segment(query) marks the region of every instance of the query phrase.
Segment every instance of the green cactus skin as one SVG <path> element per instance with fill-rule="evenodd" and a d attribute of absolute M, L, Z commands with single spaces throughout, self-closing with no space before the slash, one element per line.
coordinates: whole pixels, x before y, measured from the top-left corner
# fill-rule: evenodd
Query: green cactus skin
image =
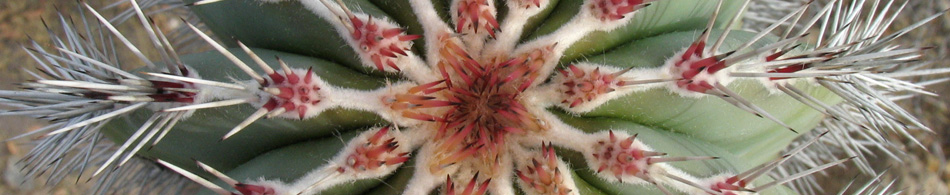
<path fill-rule="evenodd" d="M 906 128 L 894 128 L 895 124 L 920 124 L 889 101 L 893 91 L 917 89 L 917 84 L 893 82 L 889 76 L 874 75 L 914 61 L 921 50 L 883 47 L 893 36 L 868 25 L 830 36 L 823 33 L 831 15 L 807 16 L 807 9 L 798 9 L 781 20 L 812 28 L 820 20 L 822 34 L 807 40 L 803 29 L 750 32 L 738 28 L 747 0 L 654 0 L 520 0 L 498 1 L 470 0 L 341 0 L 244 0 L 184 1 L 221 43 L 217 43 L 191 24 L 185 24 L 216 50 L 180 56 L 180 65 L 167 54 L 136 75 L 112 69 L 104 85 L 135 88 L 97 88 L 80 79 L 37 82 L 40 88 L 80 90 L 74 97 L 108 101 L 110 106 L 99 111 L 136 108 L 104 124 L 98 131 L 122 146 L 95 174 L 114 164 L 120 166 L 132 156 L 151 160 L 208 188 L 201 193 L 282 194 L 429 194 L 434 193 L 553 194 L 798 194 L 782 184 L 797 177 L 762 176 L 800 153 L 830 131 L 829 123 L 867 129 L 891 126 L 889 130 L 906 133 Z M 851 159 L 825 161 L 800 174 L 807 175 Z M 140 150 L 165 125 L 171 128 L 161 141 Z M 850 8 L 844 2 L 820 7 L 819 13 Z M 13 92 L 0 91 L 0 97 L 20 101 Z M 72 129 L 59 128 L 48 135 L 55 136 Z M 882 83 L 870 87 L 861 81 Z M 193 108 L 218 103 L 210 108 Z"/>

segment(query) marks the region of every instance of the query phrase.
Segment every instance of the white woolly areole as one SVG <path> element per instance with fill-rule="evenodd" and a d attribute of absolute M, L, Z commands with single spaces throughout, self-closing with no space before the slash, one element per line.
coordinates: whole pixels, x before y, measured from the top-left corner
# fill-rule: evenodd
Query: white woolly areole
<path fill-rule="evenodd" d="M 587 63 L 580 63 L 573 65 L 578 69 L 584 71 L 586 75 L 582 78 L 577 78 L 560 74 L 554 77 L 549 85 L 554 89 L 547 89 L 557 91 L 557 98 L 549 99 L 558 102 L 554 103 L 559 107 L 573 114 L 580 114 L 592 111 L 592 110 L 601 106 L 608 101 L 636 92 L 643 91 L 657 87 L 662 86 L 660 82 L 655 82 L 640 84 L 631 84 L 639 81 L 662 80 L 661 71 L 657 69 L 642 68 L 633 69 L 626 72 L 613 78 L 611 83 L 607 83 L 602 79 L 590 80 L 590 74 L 597 68 L 600 75 L 607 75 L 617 73 L 625 70 L 618 67 Z M 581 80 L 586 80 L 596 86 L 602 85 L 612 90 L 596 94 L 593 98 L 588 100 L 583 97 L 578 97 L 578 94 L 570 95 L 565 92 L 571 90 L 572 86 L 566 86 L 564 83 L 568 81 L 581 82 Z M 576 98 L 583 98 L 582 103 L 571 106 Z M 572 72 L 568 68 L 564 72 Z M 626 83 L 630 85 L 617 85 Z"/>
<path fill-rule="evenodd" d="M 381 128 L 376 127 L 364 132 L 350 140 L 344 148 L 325 165 L 308 173 L 291 184 L 285 184 L 279 181 L 262 181 L 254 182 L 273 188 L 279 194 L 296 194 L 300 193 L 309 194 L 316 194 L 324 190 L 342 183 L 351 182 L 362 179 L 378 178 L 389 174 L 405 163 L 400 163 L 392 165 L 383 164 L 373 169 L 361 169 L 352 167 L 348 167 L 352 163 L 351 156 L 357 152 L 357 148 L 368 145 L 368 140 L 372 138 Z M 397 130 L 393 129 L 389 129 L 387 134 L 382 137 L 382 140 L 394 139 L 397 146 L 394 150 L 385 153 L 392 154 L 407 153 L 413 150 L 407 146 L 397 144 L 409 139 L 403 135 Z M 344 171 L 339 171 L 342 167 Z"/>
<path fill-rule="evenodd" d="M 735 173 L 721 173 L 705 178 L 695 179 L 690 181 L 697 181 L 696 183 L 700 185 L 708 188 L 717 184 L 717 183 L 724 182 L 730 177 L 737 175 Z M 759 193 L 753 192 L 743 191 L 721 190 L 723 191 L 727 191 L 734 194 L 739 195 L 753 195 Z M 751 182 L 745 187 L 750 189 L 755 187 Z M 704 191 L 700 193 L 705 193 Z"/>
<path fill-rule="evenodd" d="M 326 7 L 321 0 L 300 0 L 305 7 L 334 26 L 335 30 L 358 55 L 362 65 L 366 67 L 377 68 L 381 67 L 380 71 L 391 72 L 400 72 L 414 80 L 435 80 L 434 74 L 431 74 L 431 70 L 426 67 L 421 59 L 412 52 L 411 48 L 413 42 L 400 40 L 406 33 L 401 31 L 393 37 L 381 37 L 388 30 L 402 29 L 396 23 L 387 18 L 374 17 L 367 14 L 355 12 L 351 13 L 346 11 L 335 2 L 327 1 L 332 8 Z M 373 39 L 374 46 L 369 46 L 354 38 L 351 30 L 360 31 L 360 39 L 365 39 L 366 34 L 371 33 L 378 36 Z M 352 14 L 363 25 L 360 27 L 355 27 L 346 14 Z M 366 29 L 366 25 L 375 25 L 376 30 L 372 30 Z M 405 55 L 397 53 L 395 50 L 401 50 Z M 397 66 L 398 70 L 390 66 Z M 394 56 L 388 56 L 384 54 L 391 54 Z"/>
<path fill-rule="evenodd" d="M 190 105 L 206 103 L 218 99 L 230 99 L 253 98 L 255 94 L 245 91 L 208 85 L 190 83 L 182 81 L 158 77 L 150 77 L 149 80 L 161 81 L 175 83 L 180 83 L 185 85 L 184 89 L 193 89 L 197 91 L 193 97 L 193 102 L 189 103 L 171 102 L 155 102 L 147 105 L 146 107 L 150 110 L 157 111 L 172 108 Z M 197 71 L 190 71 L 184 77 L 201 80 L 201 77 Z M 194 114 L 195 110 L 188 110 L 183 112 L 181 118 L 186 119 Z M 187 65 L 183 65 L 186 70 L 195 70 L 195 69 Z M 164 68 L 160 71 L 169 72 L 166 67 Z"/>
<path fill-rule="evenodd" d="M 508 12 L 504 19 L 500 21 L 502 31 L 496 33 L 496 37 L 494 42 L 489 43 L 485 50 L 482 51 L 482 55 L 489 55 L 496 56 L 512 50 L 519 41 L 524 30 L 524 25 L 528 19 L 536 15 L 548 7 L 550 4 L 550 0 L 537 0 L 540 4 L 537 6 L 530 0 L 512 0 L 505 3 L 508 8 Z"/>
<path fill-rule="evenodd" d="M 605 22 L 597 18 L 591 12 L 588 8 L 593 1 L 589 1 L 583 5 L 578 14 L 555 31 L 547 35 L 542 36 L 535 39 L 519 45 L 512 53 L 525 53 L 537 48 L 541 48 L 546 47 L 552 43 L 556 43 L 556 45 L 547 57 L 546 62 L 540 70 L 540 75 L 550 75 L 559 60 L 563 55 L 565 50 L 591 32 L 596 31 L 610 31 L 619 27 L 627 24 L 631 17 L 627 17 L 618 20 Z M 545 78 L 541 77 L 533 85 L 539 85 Z M 625 15 L 629 16 L 637 12 L 635 11 Z"/>
<path fill-rule="evenodd" d="M 279 103 L 276 107 L 280 109 L 283 104 L 291 103 L 294 105 L 294 109 L 287 109 L 285 112 L 275 116 L 288 119 L 305 119 L 317 116 L 324 111 L 337 105 L 334 95 L 338 89 L 328 84 L 313 73 L 308 71 L 307 69 L 291 68 L 292 74 L 298 77 L 297 83 L 291 84 L 288 77 L 288 74 L 280 73 L 284 78 L 283 82 L 277 83 L 269 77 L 265 78 L 267 81 L 266 86 L 261 86 L 258 82 L 252 80 L 243 82 L 248 91 L 256 94 L 258 101 L 251 102 L 252 105 L 259 108 L 265 106 L 268 102 L 273 100 Z M 291 98 L 287 98 L 281 97 L 284 93 L 288 93 L 285 89 L 290 89 Z M 304 83 L 308 78 L 311 83 Z M 301 91 L 302 87 L 306 89 Z M 274 94 L 278 92 L 281 94 Z"/>
<path fill-rule="evenodd" d="M 689 192 L 695 189 L 672 179 L 667 178 L 666 175 L 672 175 L 691 180 L 696 180 L 692 176 L 678 169 L 661 162 L 661 163 L 648 164 L 648 157 L 638 160 L 633 165 L 637 166 L 643 175 L 633 175 L 626 173 L 617 173 L 609 167 L 600 171 L 598 166 L 604 163 L 608 163 L 603 160 L 604 156 L 595 157 L 595 155 L 604 155 L 603 151 L 598 151 L 598 146 L 604 146 L 600 142 L 608 141 L 607 145 L 613 144 L 609 142 L 611 131 L 602 131 L 590 135 L 596 138 L 595 142 L 590 145 L 587 150 L 580 151 L 585 154 L 585 156 L 588 166 L 601 178 L 610 182 L 619 182 L 642 185 L 654 185 L 653 181 L 658 185 L 663 185 L 672 186 L 675 190 L 692 194 L 696 194 L 696 192 Z M 621 150 L 628 150 L 654 151 L 653 149 L 636 139 L 631 142 L 630 148 Z M 613 135 L 619 143 L 631 136 L 623 131 L 612 131 Z M 609 160 L 620 159 L 622 151 L 616 150 L 610 153 L 615 154 L 606 159 Z M 700 189 L 699 194 L 703 194 Z"/>
<path fill-rule="evenodd" d="M 451 20 L 456 23 L 454 29 L 461 29 L 462 30 L 455 33 L 464 33 L 468 35 L 460 37 L 468 51 L 481 51 L 486 41 L 485 39 L 490 36 L 490 32 L 495 30 L 490 28 L 485 28 L 488 23 L 487 18 L 481 18 L 483 17 L 482 13 L 490 13 L 491 20 L 496 20 L 497 10 L 495 5 L 495 1 L 486 0 L 483 5 L 477 2 L 471 2 L 479 0 L 451 0 L 449 13 Z M 472 10 L 472 5 L 477 7 L 474 14 L 476 18 L 470 18 L 472 13 L 468 12 Z M 458 27 L 461 23 L 462 27 Z M 477 20 L 477 26 L 475 25 Z"/>
<path fill-rule="evenodd" d="M 523 169 L 529 166 L 535 166 L 532 160 L 537 160 L 541 161 L 546 159 L 543 155 L 544 150 L 528 149 L 521 146 L 511 147 L 513 153 L 529 154 L 527 155 L 511 155 L 514 159 L 516 169 Z M 559 156 L 550 156 L 555 160 L 557 165 L 554 168 L 559 171 L 563 180 L 559 185 L 563 186 L 572 191 L 567 194 L 578 195 L 580 193 L 573 178 L 573 171 Z M 534 190 L 532 186 L 521 179 L 515 178 L 517 182 L 522 188 L 527 195 L 540 195 L 542 194 Z M 550 169 L 552 167 L 547 167 L 546 163 L 541 162 L 542 166 Z M 517 174 L 515 177 L 519 177 Z"/>
<path fill-rule="evenodd" d="M 602 2 L 607 1 L 615 1 L 613 0 L 587 0 L 581 7 L 578 13 L 573 20 L 578 20 L 578 21 L 586 24 L 587 28 L 589 28 L 601 31 L 606 31 L 608 32 L 625 25 L 628 24 L 632 17 L 629 17 L 639 12 L 635 10 L 629 13 L 623 14 L 624 17 L 616 20 L 606 21 L 601 20 L 592 10 L 595 5 Z M 615 10 L 616 8 L 612 9 Z"/>
<path fill-rule="evenodd" d="M 729 66 L 713 74 L 709 74 L 708 71 L 702 71 L 691 80 L 698 82 L 703 81 L 710 83 L 710 84 L 719 83 L 726 87 L 727 85 L 736 79 L 727 74 L 735 69 L 735 66 Z M 674 53 L 671 58 L 667 59 L 662 67 L 661 65 L 660 77 L 666 79 L 681 79 L 682 77 L 680 74 L 688 69 L 677 67 L 675 64 L 689 48 L 687 47 L 681 51 Z M 707 96 L 709 94 L 700 93 L 683 89 L 677 85 L 676 80 L 666 85 L 669 90 L 683 97 L 696 98 L 702 98 Z M 696 56 L 690 55 L 690 58 L 686 61 L 695 61 L 703 59 Z"/>
<path fill-rule="evenodd" d="M 814 77 L 789 78 L 785 79 L 771 80 L 771 77 L 763 76 L 761 77 L 738 78 L 732 77 L 735 79 L 741 79 L 754 80 L 762 84 L 766 88 L 770 95 L 777 95 L 784 94 L 783 90 L 778 89 L 777 85 L 790 85 L 799 84 L 803 82 L 808 83 L 813 86 L 819 86 Z M 738 72 L 755 72 L 766 73 L 769 71 L 766 67 L 758 65 L 766 61 L 766 55 L 763 54 L 757 57 L 753 57 L 743 62 L 733 65 L 734 68 L 729 71 L 729 73 Z M 790 52 L 785 54 L 787 56 L 793 56 L 797 53 Z M 812 71 L 807 69 L 798 72 L 802 73 L 808 73 Z"/>

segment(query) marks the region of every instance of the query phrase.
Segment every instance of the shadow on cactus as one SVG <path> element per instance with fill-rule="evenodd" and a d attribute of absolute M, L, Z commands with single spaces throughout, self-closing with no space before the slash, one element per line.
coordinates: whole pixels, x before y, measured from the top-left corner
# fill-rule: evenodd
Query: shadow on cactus
<path fill-rule="evenodd" d="M 208 0 L 196 2 L 132 1 L 130 14 L 110 21 L 89 5 L 81 3 L 86 12 L 76 21 L 62 19 L 63 34 L 47 49 L 36 43 L 24 48 L 42 65 L 22 91 L 0 91 L 2 103 L 16 108 L 2 115 L 24 115 L 51 120 L 51 125 L 23 136 L 42 135 L 43 140 L 25 160 L 31 175 L 55 177 L 88 171 L 100 184 L 97 193 L 117 193 L 127 187 L 158 190 L 190 180 L 217 194 L 590 194 L 776 194 L 815 193 L 809 175 L 833 166 L 854 167 L 872 177 L 882 175 L 868 165 L 867 147 L 901 153 L 880 135 L 890 133 L 908 135 L 908 130 L 929 130 L 893 102 L 915 95 L 932 95 L 921 86 L 944 80 L 917 82 L 901 80 L 914 76 L 946 73 L 948 69 L 929 69 L 919 60 L 927 49 L 896 46 L 891 41 L 941 15 L 937 15 L 889 34 L 887 29 L 904 6 L 894 1 L 840 1 L 810 2 L 779 10 L 788 14 L 766 25 L 738 31 L 750 1 L 732 0 L 509 0 L 395 1 L 373 0 Z M 185 7 L 201 20 L 185 20 L 178 37 L 166 36 L 141 8 L 151 9 Z M 132 43 L 111 25 L 127 20 L 150 31 L 148 43 Z M 137 55 L 146 68 L 126 71 L 113 55 Z M 179 56 L 175 49 L 196 42 L 209 44 L 214 51 Z M 841 159 L 816 158 L 813 143 Z M 893 189 L 888 186 L 851 193 L 886 193 Z M 148 59 L 141 51 L 159 52 L 159 59 Z"/>

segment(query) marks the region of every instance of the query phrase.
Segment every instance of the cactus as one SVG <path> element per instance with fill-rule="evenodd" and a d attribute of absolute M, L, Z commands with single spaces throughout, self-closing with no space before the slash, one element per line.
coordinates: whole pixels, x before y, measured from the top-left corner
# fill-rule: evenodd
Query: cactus
<path fill-rule="evenodd" d="M 462 0 L 440 1 L 410 0 L 269 0 L 129 1 L 131 9 L 110 20 L 82 1 L 83 15 L 76 20 L 61 18 L 62 35 L 54 35 L 50 48 L 34 42 L 23 48 L 41 65 L 22 91 L 0 91 L 0 103 L 13 107 L 1 115 L 24 115 L 50 120 L 50 125 L 22 136 L 40 135 L 42 141 L 26 158 L 30 175 L 47 174 L 57 182 L 65 174 L 91 172 L 87 179 L 99 179 L 97 193 L 159 191 L 191 181 L 205 187 L 207 194 L 591 194 L 779 194 L 816 193 L 809 176 L 833 166 L 846 166 L 878 179 L 884 173 L 869 167 L 869 148 L 898 153 L 898 148 L 880 135 L 892 133 L 908 136 L 911 130 L 930 130 L 894 102 L 917 94 L 934 95 L 922 86 L 943 80 L 912 82 L 907 77 L 948 73 L 946 68 L 935 69 L 920 60 L 928 49 L 899 46 L 892 41 L 942 14 L 938 14 L 891 33 L 889 25 L 907 3 L 890 0 L 805 2 L 801 3 L 737 0 Z M 191 13 L 174 36 L 167 36 L 142 9 L 186 7 Z M 744 15 L 762 14 L 749 9 L 751 3 L 785 5 L 769 23 L 743 22 Z M 146 43 L 133 43 L 112 25 L 131 22 L 149 31 Z M 132 69 L 113 58 L 117 55 L 134 55 L 144 67 Z M 210 46 L 210 51 L 185 54 L 177 42 Z M 891 185 L 848 191 L 855 193 L 888 193 Z M 158 58 L 148 58 L 143 51 L 158 53 Z"/>

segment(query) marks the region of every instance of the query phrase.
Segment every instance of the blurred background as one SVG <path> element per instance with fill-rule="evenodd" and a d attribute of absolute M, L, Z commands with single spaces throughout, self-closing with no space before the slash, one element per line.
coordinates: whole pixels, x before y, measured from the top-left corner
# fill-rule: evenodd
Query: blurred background
<path fill-rule="evenodd" d="M 949 156 L 943 151 L 950 151 L 950 83 L 928 86 L 929 91 L 945 95 L 940 97 L 921 96 L 901 102 L 923 122 L 933 129 L 936 133 L 926 133 L 915 130 L 915 135 L 927 148 L 916 147 L 910 140 L 897 138 L 906 144 L 909 155 L 899 161 L 878 154 L 881 159 L 873 162 L 880 169 L 888 169 L 888 174 L 884 176 L 884 181 L 896 181 L 897 189 L 903 189 L 904 194 L 950 194 L 950 166 L 947 162 Z M 50 42 L 44 22 L 55 30 L 60 12 L 66 17 L 78 15 L 76 0 L 2 0 L 0 4 L 0 89 L 17 89 L 16 84 L 30 78 L 23 70 L 35 68 L 35 63 L 25 51 L 21 48 L 21 44 L 29 44 L 31 39 L 41 44 Z M 45 180 L 25 178 L 20 171 L 22 167 L 15 163 L 30 149 L 29 138 L 0 143 L 0 194 L 86 194 L 92 183 L 74 178 L 68 179 L 56 186 L 44 185 Z M 950 39 L 950 16 L 945 15 L 900 39 L 900 45 L 935 48 L 928 51 L 926 60 L 936 60 L 935 67 L 950 67 Z M 950 8 L 950 0 L 910 0 L 906 9 L 892 27 L 900 29 L 922 19 Z M 17 117 L 0 117 L 0 141 L 43 126 L 41 121 Z M 830 192 L 835 192 L 846 184 L 856 171 L 837 166 L 817 176 Z M 145 34 L 135 24 L 127 23 L 118 26 L 123 33 L 135 42 L 140 42 L 146 39 Z M 153 19 L 164 29 L 173 29 L 181 24 L 174 15 L 158 15 Z M 113 9 L 99 9 L 104 15 L 115 15 L 129 7 L 127 3 Z M 119 0 L 89 0 L 93 7 L 101 8 Z M 870 176 L 860 176 L 859 181 Z M 155 54 L 147 54 L 154 58 Z"/>

